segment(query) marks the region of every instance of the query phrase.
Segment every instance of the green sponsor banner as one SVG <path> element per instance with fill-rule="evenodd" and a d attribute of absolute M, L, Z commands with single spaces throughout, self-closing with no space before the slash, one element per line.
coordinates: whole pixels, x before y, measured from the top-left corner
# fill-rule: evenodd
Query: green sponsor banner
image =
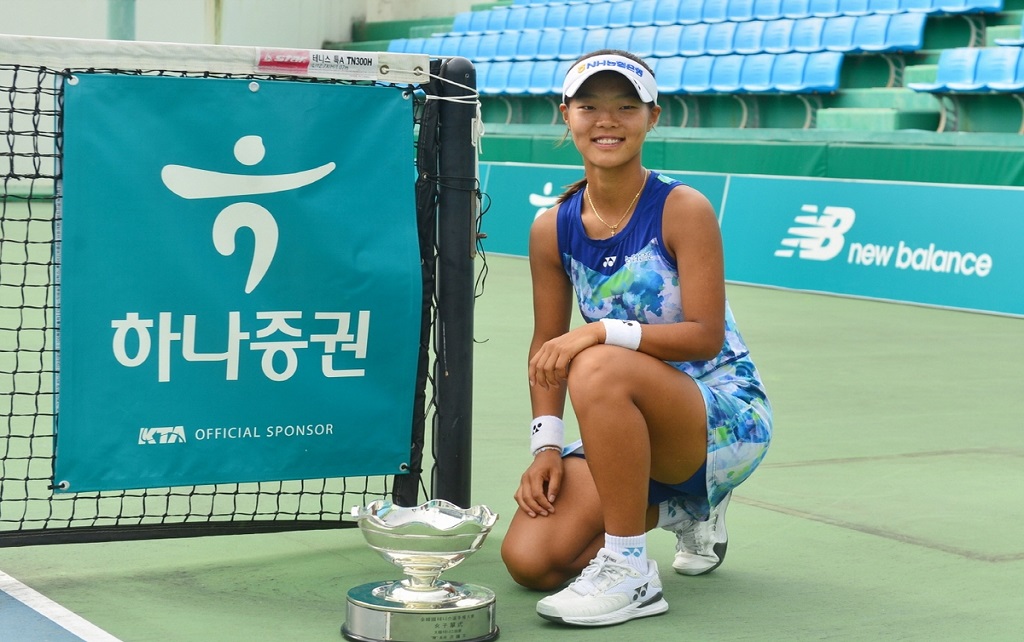
<path fill-rule="evenodd" d="M 82 74 L 65 84 L 61 249 L 59 397 L 54 478 L 64 492 L 401 473 L 408 460 L 419 340 L 421 285 L 414 196 L 412 104 L 395 88 L 310 83 Z"/>

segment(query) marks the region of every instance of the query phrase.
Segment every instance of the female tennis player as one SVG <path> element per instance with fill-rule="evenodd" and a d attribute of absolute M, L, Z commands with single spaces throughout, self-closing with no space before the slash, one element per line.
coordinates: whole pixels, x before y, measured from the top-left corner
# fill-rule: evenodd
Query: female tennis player
<path fill-rule="evenodd" d="M 528 374 L 532 406 L 531 447 L 534 458 L 515 493 L 518 506 L 502 546 L 502 557 L 513 579 L 528 588 L 551 591 L 572 580 L 568 586 L 537 603 L 539 616 L 569 625 L 602 626 L 666 612 L 657 564 L 648 558 L 646 532 L 657 525 L 677 532 L 678 540 L 674 568 L 682 574 L 702 574 L 718 566 L 725 552 L 724 512 L 731 490 L 750 475 L 765 455 L 771 437 L 771 407 L 726 300 L 721 235 L 713 207 L 699 191 L 644 167 L 640 153 L 647 134 L 658 123 L 657 86 L 649 65 L 627 51 L 603 50 L 585 55 L 572 66 L 564 79 L 561 112 L 573 141 L 582 156 L 585 175 L 533 222 L 530 234 L 530 263 L 533 283 L 534 331 L 529 351 Z M 564 447 L 563 412 L 568 391 L 582 439 Z M 569 329 L 573 297 L 586 323 Z"/>

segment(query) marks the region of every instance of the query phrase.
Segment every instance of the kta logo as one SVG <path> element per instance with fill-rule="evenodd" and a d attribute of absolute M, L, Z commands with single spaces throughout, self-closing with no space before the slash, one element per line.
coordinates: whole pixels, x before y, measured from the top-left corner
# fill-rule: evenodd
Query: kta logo
<path fill-rule="evenodd" d="M 818 206 L 806 204 L 800 207 L 806 214 L 796 216 L 794 220 L 795 225 L 787 230 L 788 236 L 781 240 L 782 248 L 776 250 L 774 256 L 782 258 L 793 257 L 795 250 L 799 250 L 798 258 L 811 260 L 826 261 L 835 258 L 843 249 L 845 242 L 845 234 L 852 228 L 857 214 L 850 207 L 826 206 L 819 216 Z"/>
<path fill-rule="evenodd" d="M 140 428 L 138 443 L 140 445 L 165 444 L 186 443 L 186 438 L 183 426 L 175 426 L 171 427 L 164 427 Z"/>
<path fill-rule="evenodd" d="M 248 196 L 289 191 L 309 185 L 325 177 L 335 169 L 335 163 L 331 162 L 315 168 L 288 174 L 268 175 L 229 174 L 179 165 L 165 165 L 161 172 L 162 181 L 170 191 L 183 198 L 190 199 Z M 215 248 L 225 257 L 235 252 L 235 237 L 240 228 L 250 228 L 254 237 L 254 248 L 245 290 L 248 295 L 255 289 L 267 272 L 275 256 L 278 242 L 278 227 L 275 219 L 269 211 L 257 204 L 249 202 L 240 202 L 229 205 L 218 213 L 214 222 L 212 235 Z M 239 163 L 252 167 L 262 161 L 266 153 L 261 136 L 250 135 L 239 138 L 234 147 L 234 156 Z"/>

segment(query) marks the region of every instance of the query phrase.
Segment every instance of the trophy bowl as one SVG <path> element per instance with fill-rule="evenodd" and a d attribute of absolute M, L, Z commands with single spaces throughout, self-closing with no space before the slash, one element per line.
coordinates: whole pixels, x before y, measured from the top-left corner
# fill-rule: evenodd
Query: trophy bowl
<path fill-rule="evenodd" d="M 363 642 L 389 641 L 416 642 L 438 640 L 457 642 L 473 642 L 495 639 L 499 633 L 494 621 L 494 594 L 488 589 L 474 585 L 440 580 L 441 573 L 457 565 L 480 548 L 499 516 L 481 504 L 466 510 L 444 500 L 434 499 L 415 507 L 399 507 L 386 500 L 378 500 L 364 507 L 353 508 L 352 512 L 368 545 L 405 574 L 405 579 L 367 584 L 354 588 L 348 592 L 347 619 L 341 631 L 347 639 Z"/>

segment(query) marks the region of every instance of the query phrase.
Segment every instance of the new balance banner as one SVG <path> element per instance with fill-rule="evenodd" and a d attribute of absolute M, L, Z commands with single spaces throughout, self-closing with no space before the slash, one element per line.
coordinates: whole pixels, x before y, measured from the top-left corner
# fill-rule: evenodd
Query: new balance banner
<path fill-rule="evenodd" d="M 413 185 L 412 104 L 398 91 L 377 87 L 219 79 L 80 75 L 66 84 L 65 95 L 60 309 L 59 414 L 54 475 L 61 491 L 81 491 L 400 473 L 409 455 L 419 331 L 420 272 Z"/>
<path fill-rule="evenodd" d="M 1024 303 L 1019 284 L 1024 278 L 1024 255 L 1014 247 L 1024 233 L 1024 189 L 1017 188 L 691 173 L 667 171 L 667 175 L 693 186 L 706 195 L 719 214 L 725 248 L 728 281 L 980 311 L 1024 316 Z M 481 163 L 482 181 L 493 203 L 482 221 L 489 252 L 527 256 L 529 226 L 536 214 L 552 205 L 566 185 L 582 177 L 581 168 L 491 163 Z"/>
<path fill-rule="evenodd" d="M 1020 282 L 1024 276 L 1024 255 L 1017 247 L 1024 232 L 1024 189 L 880 182 L 735 176 L 731 179 L 722 221 L 727 278 L 734 281 L 937 306 L 1020 315 L 1024 313 Z"/>

